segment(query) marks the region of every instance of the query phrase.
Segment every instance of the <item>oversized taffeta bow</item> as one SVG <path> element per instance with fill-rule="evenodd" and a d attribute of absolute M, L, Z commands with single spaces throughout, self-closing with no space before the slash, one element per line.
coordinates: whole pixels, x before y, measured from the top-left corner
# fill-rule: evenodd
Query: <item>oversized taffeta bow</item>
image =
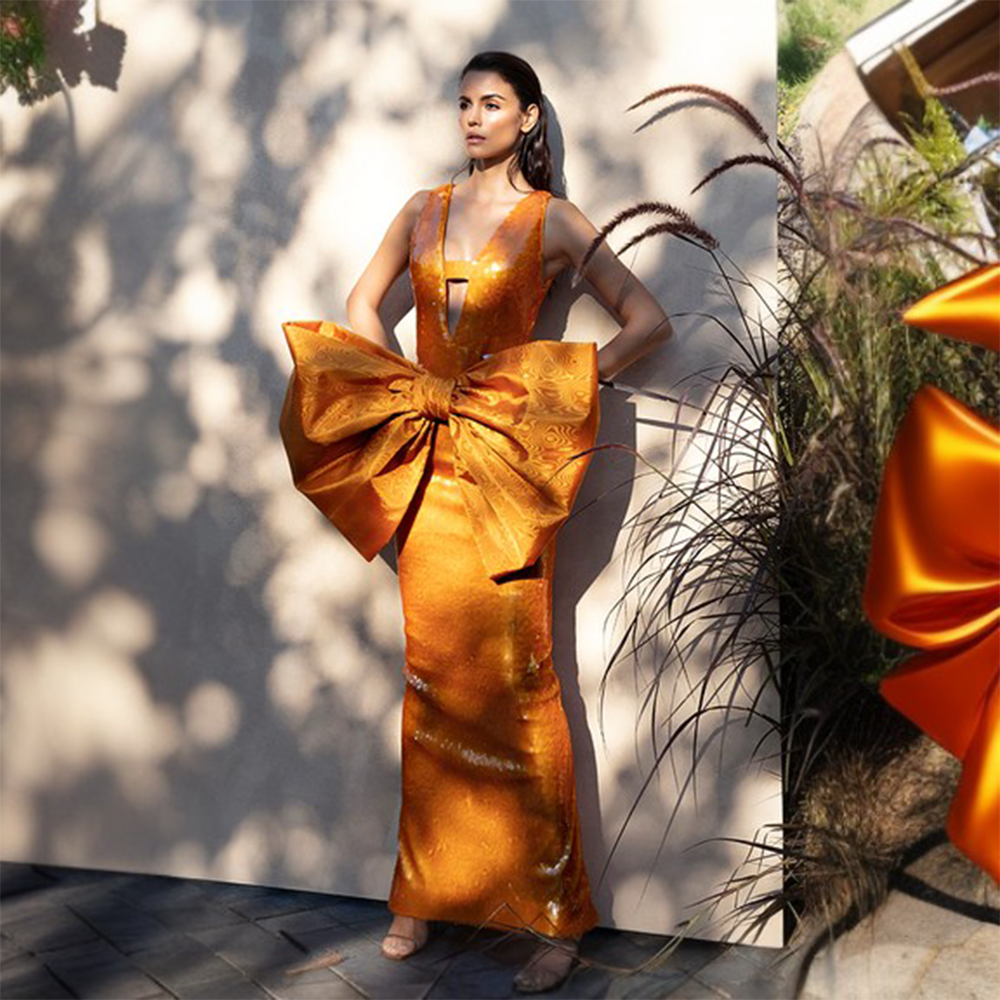
<path fill-rule="evenodd" d="M 415 496 L 429 460 L 436 424 L 446 423 L 453 439 L 456 478 L 488 573 L 495 577 L 532 565 L 569 514 L 595 442 L 598 422 L 596 350 L 594 345 L 538 341 L 500 351 L 467 369 L 456 379 L 437 376 L 329 321 L 282 324 L 295 364 L 282 415 L 282 435 L 296 486 L 332 521 L 365 558 L 370 559 L 389 541 Z"/>
<path fill-rule="evenodd" d="M 872 623 L 891 638 L 924 650 L 882 680 L 882 696 L 963 762 L 962 776 L 948 817 L 948 836 L 969 857 L 1000 882 L 1000 617 L 1000 432 L 946 393 L 926 384 L 917 392 L 895 438 L 885 470 L 874 529 L 864 604 Z M 981 269 L 932 293 L 906 313 L 906 322 L 997 349 L 1000 343 L 1000 266 Z"/>

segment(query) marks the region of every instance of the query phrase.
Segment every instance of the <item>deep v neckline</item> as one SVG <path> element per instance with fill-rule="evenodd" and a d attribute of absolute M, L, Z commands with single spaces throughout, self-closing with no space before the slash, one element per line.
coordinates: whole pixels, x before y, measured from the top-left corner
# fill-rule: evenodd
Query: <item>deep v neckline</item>
<path fill-rule="evenodd" d="M 465 320 L 465 306 L 469 299 L 469 293 L 481 260 L 497 240 L 515 214 L 524 204 L 541 192 L 533 191 L 511 206 L 507 213 L 498 223 L 475 257 L 455 257 L 449 258 L 445 256 L 445 245 L 448 241 L 448 223 L 451 218 L 451 199 L 456 185 L 452 182 L 445 188 L 444 205 L 441 214 L 441 223 L 438 242 L 438 264 L 441 281 L 441 292 L 443 305 L 444 335 L 448 340 L 458 340 Z M 468 264 L 468 276 L 465 280 L 465 292 L 455 320 L 455 328 L 452 332 L 449 302 L 451 298 L 447 273 L 447 264 L 456 262 Z"/>
<path fill-rule="evenodd" d="M 516 212 L 522 205 L 540 192 L 536 189 L 524 196 L 510 208 L 494 229 L 486 241 L 474 257 L 448 258 L 446 254 L 447 235 L 454 189 L 454 182 L 447 185 L 441 230 L 440 255 L 443 271 L 445 262 L 457 261 L 476 265 L 490 248 L 502 230 Z"/>

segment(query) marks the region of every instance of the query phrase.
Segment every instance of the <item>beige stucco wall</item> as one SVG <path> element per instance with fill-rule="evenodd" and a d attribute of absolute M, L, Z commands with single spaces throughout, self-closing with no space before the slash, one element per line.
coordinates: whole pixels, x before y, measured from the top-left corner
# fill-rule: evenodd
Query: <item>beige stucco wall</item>
<path fill-rule="evenodd" d="M 696 180 L 727 156 L 760 149 L 729 115 L 696 104 L 638 128 L 664 104 L 626 114 L 625 107 L 658 86 L 700 82 L 732 93 L 770 125 L 774 106 L 774 0 L 478 0 L 331 2 L 101 0 L 100 18 L 125 33 L 124 61 L 114 90 L 83 83 L 31 109 L 3 96 L 2 230 L 3 748 L 3 858 L 262 882 L 385 898 L 394 857 L 402 623 L 391 561 L 366 564 L 291 487 L 276 425 L 289 364 L 278 324 L 284 319 L 345 319 L 344 299 L 395 212 L 414 190 L 444 182 L 463 162 L 451 115 L 456 71 L 479 48 L 512 48 L 535 64 L 556 113 L 555 143 L 573 200 L 598 224 L 642 197 L 674 202 L 715 234 L 736 263 L 765 283 L 774 278 L 774 176 L 758 168 L 735 172 L 691 196 Z M 653 759 L 647 721 L 637 721 L 643 695 L 628 664 L 611 675 L 601 729 L 599 685 L 618 627 L 609 615 L 623 590 L 623 524 L 650 485 L 622 450 L 595 459 L 579 508 L 560 540 L 555 646 L 576 743 L 584 840 L 596 881 Z M 751 836 L 780 818 L 780 782 L 772 764 L 746 763 L 760 733 L 751 726 L 714 743 L 664 837 L 692 752 L 683 740 L 643 798 L 596 893 L 605 924 L 668 931 L 731 872 L 743 851 L 705 838 Z M 626 256 L 674 316 L 678 337 L 625 382 L 701 398 L 690 376 L 733 353 L 720 328 L 693 313 L 729 314 L 701 253 L 662 239 Z M 645 458 L 666 469 L 690 417 L 669 404 L 605 390 L 603 440 L 638 447 Z M 598 305 L 563 288 L 545 310 L 544 335 L 603 340 L 615 329 Z M 401 346 L 412 352 L 413 317 L 402 288 L 393 317 Z M 775 924 L 762 942 L 779 943 Z"/>

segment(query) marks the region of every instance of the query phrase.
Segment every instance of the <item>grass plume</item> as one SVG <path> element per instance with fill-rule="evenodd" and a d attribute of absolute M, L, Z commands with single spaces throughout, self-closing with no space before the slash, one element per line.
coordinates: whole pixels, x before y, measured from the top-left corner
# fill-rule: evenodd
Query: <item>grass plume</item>
<path fill-rule="evenodd" d="M 634 110 L 652 101 L 675 94 L 684 93 L 693 93 L 707 98 L 723 106 L 739 119 L 760 142 L 768 145 L 769 135 L 760 122 L 745 105 L 727 93 L 708 86 L 697 84 L 685 84 L 665 87 L 652 92 L 628 107 L 628 111 Z"/>

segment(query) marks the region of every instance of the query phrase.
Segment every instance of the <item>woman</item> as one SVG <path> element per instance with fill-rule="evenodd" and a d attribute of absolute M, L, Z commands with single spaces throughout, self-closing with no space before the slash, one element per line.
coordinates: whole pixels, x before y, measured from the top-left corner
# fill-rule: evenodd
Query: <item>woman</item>
<path fill-rule="evenodd" d="M 296 364 L 281 425 L 296 483 L 370 560 L 395 532 L 406 633 L 402 804 L 397 865 L 389 905 L 395 917 L 382 945 L 387 958 L 406 959 L 426 944 L 429 920 L 529 929 L 547 939 L 515 981 L 524 993 L 558 986 L 573 965 L 577 939 L 597 922 L 580 848 L 569 736 L 551 660 L 551 584 L 555 535 L 572 506 L 598 426 L 597 385 L 668 338 L 671 327 L 658 303 L 605 245 L 589 261 L 584 275 L 622 329 L 605 347 L 531 340 L 537 309 L 557 272 L 578 266 L 597 232 L 575 205 L 551 196 L 552 167 L 543 97 L 537 77 L 526 61 L 505 52 L 476 55 L 462 71 L 457 117 L 470 163 L 466 179 L 414 195 L 397 215 L 347 300 L 350 331 L 328 323 L 284 324 Z M 409 265 L 417 311 L 417 366 L 392 353 L 377 310 L 391 285 Z"/>

